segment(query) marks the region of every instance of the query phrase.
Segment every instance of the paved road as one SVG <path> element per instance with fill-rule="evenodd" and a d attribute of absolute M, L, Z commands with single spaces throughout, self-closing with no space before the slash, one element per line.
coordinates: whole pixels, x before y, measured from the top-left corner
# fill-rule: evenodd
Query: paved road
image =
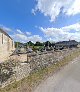
<path fill-rule="evenodd" d="M 38 86 L 34 91 L 35 92 L 80 92 L 80 57 L 79 57 L 74 60 L 69 64 L 56 73 L 52 76 L 47 79 Z"/>

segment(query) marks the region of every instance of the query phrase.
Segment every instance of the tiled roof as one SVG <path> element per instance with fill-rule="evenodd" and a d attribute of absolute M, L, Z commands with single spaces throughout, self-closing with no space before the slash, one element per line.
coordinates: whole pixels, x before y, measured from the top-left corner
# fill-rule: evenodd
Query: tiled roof
<path fill-rule="evenodd" d="M 77 45 L 78 43 L 78 42 L 74 40 L 69 40 L 71 41 L 67 41 L 57 42 L 56 45 Z"/>

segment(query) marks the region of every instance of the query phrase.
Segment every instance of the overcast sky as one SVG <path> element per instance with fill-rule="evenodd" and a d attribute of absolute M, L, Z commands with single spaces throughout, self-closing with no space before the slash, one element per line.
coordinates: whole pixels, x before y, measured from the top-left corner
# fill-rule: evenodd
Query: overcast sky
<path fill-rule="evenodd" d="M 72 40 L 80 41 L 80 0 L 0 0 L 0 27 L 1 27 L 16 41 L 26 42 L 31 40 L 32 41 L 34 42 L 39 41 L 47 41 L 47 40 L 55 42 L 54 41 Z"/>

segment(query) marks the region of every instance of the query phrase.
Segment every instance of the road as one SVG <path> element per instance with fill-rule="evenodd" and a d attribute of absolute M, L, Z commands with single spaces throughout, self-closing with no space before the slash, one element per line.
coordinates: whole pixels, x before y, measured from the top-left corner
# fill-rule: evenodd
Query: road
<path fill-rule="evenodd" d="M 59 71 L 57 73 L 53 74 L 54 75 L 48 78 L 39 85 L 33 92 L 80 92 L 80 55 L 79 57 L 70 62 L 71 63 L 67 65 Z"/>

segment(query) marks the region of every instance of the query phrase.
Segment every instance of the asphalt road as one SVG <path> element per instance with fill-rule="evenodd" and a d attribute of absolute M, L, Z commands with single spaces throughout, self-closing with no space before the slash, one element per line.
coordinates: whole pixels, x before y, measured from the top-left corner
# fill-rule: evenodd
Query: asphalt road
<path fill-rule="evenodd" d="M 80 92 L 80 57 L 79 57 L 75 59 L 63 68 L 52 76 L 47 79 L 40 84 L 33 92 Z"/>

